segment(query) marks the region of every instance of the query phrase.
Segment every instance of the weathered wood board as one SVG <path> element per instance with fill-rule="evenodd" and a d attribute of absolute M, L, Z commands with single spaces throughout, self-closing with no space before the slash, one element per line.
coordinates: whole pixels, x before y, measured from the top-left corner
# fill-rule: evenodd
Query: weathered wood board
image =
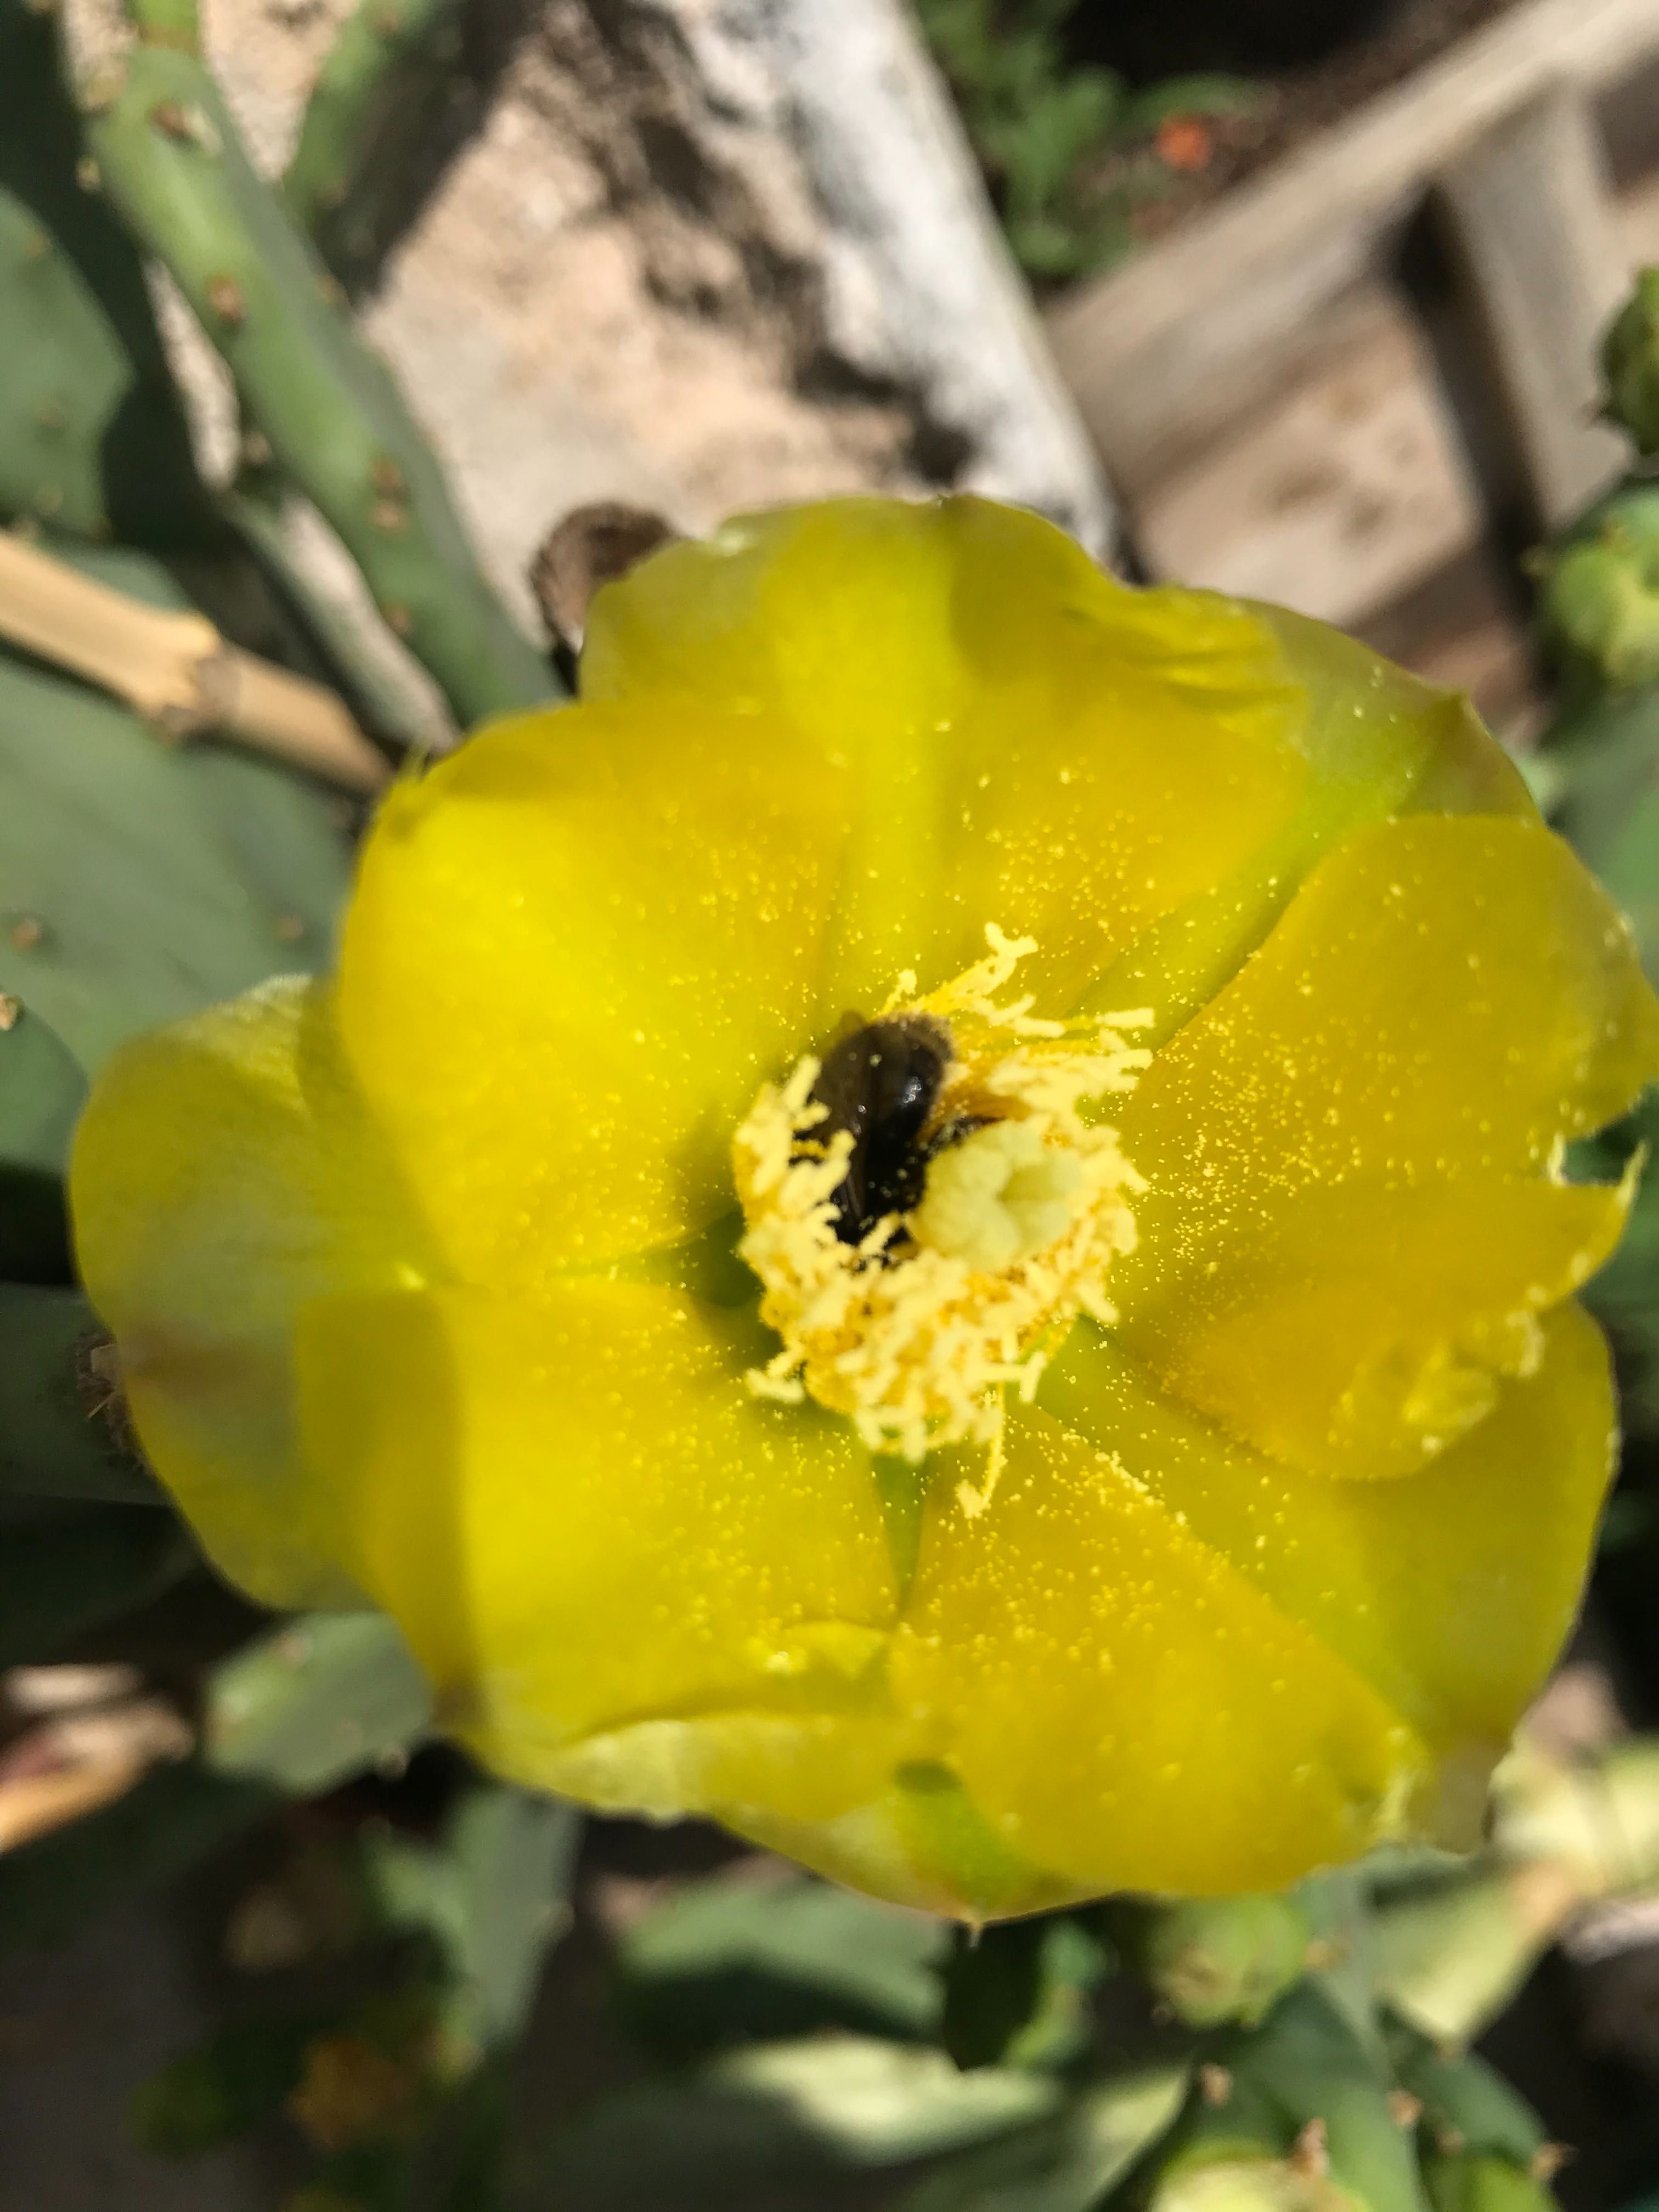
<path fill-rule="evenodd" d="M 1403 290 L 1375 267 L 1307 317 L 1277 386 L 1160 468 L 1142 463 L 1135 477 L 1131 518 L 1139 544 L 1155 570 L 1218 588 L 1278 600 L 1346 626 L 1362 626 L 1470 556 L 1486 526 L 1480 495 L 1425 336 Z M 1659 260 L 1659 173 L 1610 198 L 1584 138 L 1583 109 L 1566 121 L 1569 160 L 1556 169 L 1557 197 L 1539 187 L 1540 127 L 1545 139 L 1562 128 L 1559 111 L 1522 117 L 1520 161 L 1503 133 L 1469 158 L 1462 182 L 1462 221 L 1484 234 L 1487 313 L 1510 313 L 1518 327 L 1498 334 L 1499 349 L 1529 367 L 1540 381 L 1508 400 L 1524 437 L 1528 404 L 1534 420 L 1534 481 L 1556 486 L 1535 518 L 1539 526 L 1571 511 L 1620 465 L 1623 444 L 1594 422 L 1593 341 L 1601 320 L 1637 266 Z M 1471 665 L 1497 669 L 1505 656 L 1497 614 L 1482 619 L 1489 635 Z M 1571 256 L 1570 283 L 1550 275 L 1552 249 Z"/>
<path fill-rule="evenodd" d="M 1580 88 L 1559 84 L 1522 108 L 1440 173 L 1436 188 L 1482 331 L 1494 410 L 1500 415 L 1533 526 L 1547 531 L 1570 519 L 1619 471 L 1626 449 L 1623 437 L 1595 418 L 1600 384 L 1596 355 L 1601 336 L 1627 286 L 1602 146 L 1589 101 Z"/>
<path fill-rule="evenodd" d="M 1480 534 L 1480 504 L 1424 339 L 1404 300 L 1380 279 L 1350 293 L 1329 319 L 1333 328 L 1282 395 L 1234 427 L 1232 433 L 1142 492 L 1133 514 L 1138 547 L 1156 572 L 1249 596 L 1273 599 L 1335 623 L 1351 622 L 1455 556 Z"/>
<path fill-rule="evenodd" d="M 1056 356 L 1117 484 L 1133 495 L 1159 479 L 1243 413 L 1270 398 L 1298 370 L 1318 320 L 1374 270 L 1383 243 L 1421 201 L 1432 179 L 1510 117 L 1559 84 L 1598 94 L 1659 53 L 1659 0 L 1526 0 L 1457 45 L 1438 61 L 1237 190 L 1146 256 L 1066 297 L 1047 318 Z"/>

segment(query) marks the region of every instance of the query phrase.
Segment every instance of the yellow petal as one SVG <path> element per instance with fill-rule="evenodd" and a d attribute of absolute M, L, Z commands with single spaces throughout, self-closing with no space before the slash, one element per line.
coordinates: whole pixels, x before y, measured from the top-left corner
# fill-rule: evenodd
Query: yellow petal
<path fill-rule="evenodd" d="M 1008 1463 L 988 1508 L 973 1518 L 947 1498 L 933 1514 L 893 1667 L 895 1694 L 1013 1854 L 1090 1887 L 1209 1893 L 1276 1887 L 1320 1863 L 1347 1858 L 1401 1826 L 1429 1762 L 1414 1735 L 1340 1657 L 1282 1613 L 1114 1462 L 1040 1412 L 1011 1416 Z"/>
<path fill-rule="evenodd" d="M 896 1769 L 889 1786 L 872 1801 L 829 1819 L 811 1822 L 788 1819 L 761 1807 L 747 1809 L 736 1825 L 751 1839 L 848 1885 L 898 1904 L 978 1923 L 1087 1901 L 1098 1894 L 1097 1885 L 1037 1868 L 1010 1850 L 950 1770 L 934 1761 L 905 1761 Z"/>
<path fill-rule="evenodd" d="M 1529 1378 L 1504 1383 L 1491 1415 L 1417 1476 L 1386 1484 L 1333 1484 L 1252 1454 L 1167 1398 L 1099 1329 L 1081 1322 L 1044 1378 L 1042 1401 L 1055 1418 L 1111 1457 L 1202 1540 L 1226 1556 L 1283 1613 L 1308 1628 L 1346 1659 L 1445 1757 L 1490 1765 L 1547 1672 L 1571 1624 L 1612 1462 L 1616 1423 L 1601 1334 L 1577 1306 L 1564 1306 L 1543 1322 L 1544 1358 Z"/>
<path fill-rule="evenodd" d="M 338 1516 L 333 1541 L 364 1589 L 396 1616 L 435 1685 L 448 1721 L 490 1765 L 532 1784 L 651 1810 L 736 1813 L 750 1800 L 812 1820 L 844 1810 L 878 1789 L 893 1753 L 883 1668 L 897 1597 L 871 1462 L 842 1422 L 756 1401 L 742 1377 L 760 1346 L 751 1322 L 723 1316 L 665 1287 L 588 1279 L 519 1301 L 465 1290 L 319 1302 L 302 1318 L 299 1354 L 306 1451 Z"/>
<path fill-rule="evenodd" d="M 797 1055 L 808 1036 L 846 813 L 840 778 L 823 761 L 787 756 L 773 730 L 683 705 L 672 711 L 578 708 L 495 725 L 422 779 L 394 792 L 369 838 L 343 941 L 341 1023 L 360 1079 L 465 1279 L 535 1290 L 560 1270 L 683 1237 L 730 1206 L 730 1137 L 763 1078 Z"/>
<path fill-rule="evenodd" d="M 1298 739 L 1314 772 L 1309 792 L 1319 819 L 1314 845 L 1322 850 L 1334 832 L 1346 832 L 1372 818 L 1370 793 L 1386 787 L 1388 812 L 1482 813 L 1539 819 L 1522 774 L 1474 713 L 1466 695 L 1431 685 L 1328 625 L 1274 605 L 1245 603 L 1277 638 L 1307 700 L 1307 716 Z"/>
<path fill-rule="evenodd" d="M 293 1334 L 300 1306 L 318 1295 L 420 1280 L 433 1261 L 420 1218 L 367 1119 L 339 1050 L 328 987 L 283 978 L 238 1000 L 119 1048 L 103 1070 L 76 1136 L 71 1180 L 79 1266 L 92 1301 L 118 1340 L 130 1407 L 142 1442 L 220 1566 L 252 1595 L 274 1607 L 362 1601 L 312 1522 L 295 1433 Z"/>
<path fill-rule="evenodd" d="M 1087 1003 L 1101 1011 L 1148 1003 L 1155 1016 L 1147 1042 L 1162 1042 L 1216 994 L 1265 937 L 1316 860 L 1350 836 L 1397 815 L 1418 812 L 1504 814 L 1535 823 L 1538 814 L 1517 769 L 1477 719 L 1465 697 L 1430 685 L 1328 626 L 1276 608 L 1247 603 L 1249 612 L 1279 645 L 1285 677 L 1295 684 L 1302 704 L 1291 736 L 1306 766 L 1301 799 L 1293 814 L 1230 871 L 1216 872 L 1188 902 L 1145 933 L 1121 960 L 1099 977 Z M 1183 803 L 1205 805 L 1203 795 L 1188 791 Z"/>
<path fill-rule="evenodd" d="M 986 921 L 1039 941 L 1021 986 L 1065 1004 L 1151 924 L 1233 870 L 1296 810 L 1307 770 L 1294 738 L 1304 702 L 1267 627 L 1233 603 L 1201 592 L 1132 591 L 1102 573 L 1067 538 L 1036 517 L 966 498 L 924 505 L 855 499 L 738 520 L 704 544 L 673 546 L 598 597 L 583 654 L 583 696 L 627 703 L 712 698 L 765 722 L 794 758 L 819 754 L 852 764 L 860 794 L 823 1000 L 826 1015 L 880 1006 L 904 969 L 930 989 L 981 956 Z"/>
<path fill-rule="evenodd" d="M 1612 1246 L 1623 1210 L 1622 1193 L 1559 1187 L 1542 1177 L 1557 1145 L 1620 1113 L 1659 1066 L 1659 1015 L 1622 922 L 1565 845 L 1524 819 L 1416 817 L 1364 833 L 1321 863 L 1267 942 L 1220 995 L 1159 1052 L 1118 1118 L 1126 1151 L 1150 1186 L 1136 1203 L 1138 1249 L 1114 1266 L 1111 1286 L 1125 1347 L 1168 1388 L 1259 1447 L 1332 1474 L 1406 1473 L 1486 1410 L 1497 1374 L 1523 1372 L 1533 1354 L 1535 1316 L 1573 1291 Z"/>
<path fill-rule="evenodd" d="M 1122 1339 L 1153 1363 L 1169 1392 L 1278 1457 L 1327 1476 L 1360 1478 L 1413 1474 L 1491 1412 L 1504 1378 L 1531 1373 L 1540 1352 L 1540 1317 L 1575 1291 L 1610 1254 L 1622 1231 L 1631 1193 L 1624 1188 L 1565 1187 L 1548 1181 L 1470 1176 L 1401 1188 L 1378 1176 L 1293 1194 L 1267 1210 L 1251 1237 L 1217 1238 L 1207 1273 L 1195 1273 L 1167 1328 L 1139 1315 Z"/>

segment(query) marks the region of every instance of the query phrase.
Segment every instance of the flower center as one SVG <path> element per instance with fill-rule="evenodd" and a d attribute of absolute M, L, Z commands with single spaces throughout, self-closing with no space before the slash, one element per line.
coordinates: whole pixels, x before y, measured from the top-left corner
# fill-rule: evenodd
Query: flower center
<path fill-rule="evenodd" d="M 1034 941 L 1012 940 L 989 927 L 990 956 L 926 999 L 915 1000 L 915 976 L 903 976 L 888 1009 L 762 1091 L 734 1138 L 734 1170 L 747 1227 L 738 1251 L 763 1284 L 761 1315 L 781 1340 L 777 1355 L 748 1378 L 756 1393 L 793 1403 L 806 1396 L 852 1419 L 868 1447 L 919 1461 L 934 1446 L 979 1442 L 992 1453 L 985 1486 L 959 1492 L 969 1511 L 982 1510 L 997 1475 L 1008 1389 L 1030 1401 L 1043 1368 L 1079 1311 L 1111 1321 L 1104 1280 L 1112 1257 L 1134 1243 L 1130 1196 L 1143 1185 L 1099 1113 L 1098 1101 L 1128 1090 L 1151 1056 L 1123 1035 L 1151 1020 L 1146 1011 L 1062 1023 L 1034 1018 L 1030 996 L 1000 1005 L 999 996 Z"/>

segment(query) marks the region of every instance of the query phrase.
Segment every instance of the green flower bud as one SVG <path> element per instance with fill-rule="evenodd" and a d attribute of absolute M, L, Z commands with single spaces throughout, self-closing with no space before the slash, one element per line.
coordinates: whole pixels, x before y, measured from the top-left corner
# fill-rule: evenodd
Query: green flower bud
<path fill-rule="evenodd" d="M 1183 1900 L 1155 1912 L 1146 1924 L 1139 1949 L 1143 1970 L 1158 1996 L 1188 2024 L 1205 2028 L 1233 2019 L 1254 2025 L 1304 1973 L 1311 1930 L 1304 1913 L 1286 1897 L 1273 1894 Z"/>
<path fill-rule="evenodd" d="M 1605 685 L 1619 691 L 1659 681 L 1659 490 L 1638 490 L 1620 495 L 1596 513 L 1585 532 L 1565 546 L 1547 564 L 1540 605 L 1546 631 L 1565 659 L 1587 667 Z"/>
<path fill-rule="evenodd" d="M 1498 2154 L 1464 2153 L 1449 2155 L 1434 2154 L 1424 2161 L 1424 2176 L 1434 2212 L 1557 2212 L 1557 2201 L 1547 2186 L 1527 2167 Z"/>
<path fill-rule="evenodd" d="M 1350 2201 L 1324 2177 L 1303 2170 L 1287 2161 L 1260 2158 L 1238 2158 L 1205 2162 L 1185 2167 L 1160 2189 L 1154 2201 L 1153 2212 L 1346 2212 Z"/>
<path fill-rule="evenodd" d="M 1250 2070 L 1212 2064 L 1200 2069 L 1197 2092 L 1160 2164 L 1147 2212 L 1343 2212 L 1352 2201 L 1330 2181 L 1322 2132 L 1314 2142 L 1299 2142 L 1297 2123 Z"/>

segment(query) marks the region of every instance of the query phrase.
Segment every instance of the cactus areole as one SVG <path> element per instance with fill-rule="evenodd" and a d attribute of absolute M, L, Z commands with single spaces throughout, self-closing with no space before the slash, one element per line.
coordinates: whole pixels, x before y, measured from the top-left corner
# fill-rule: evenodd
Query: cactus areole
<path fill-rule="evenodd" d="M 874 1893 L 979 1920 L 1120 1889 L 1264 1891 L 1393 1836 L 1468 1837 L 1489 1769 L 1571 1621 L 1608 1473 L 1613 1419 L 1605 1346 L 1573 1296 L 1618 1239 L 1630 1189 L 1565 1180 L 1565 1145 L 1620 1115 L 1659 1070 L 1659 1017 L 1624 926 L 1468 708 L 1313 622 L 1201 593 L 1124 587 L 1036 518 L 966 498 L 924 506 L 859 499 L 755 516 L 654 555 L 592 605 L 577 707 L 504 719 L 387 798 L 365 848 L 333 979 L 283 981 L 123 1048 L 98 1081 L 76 1142 L 72 1188 L 85 1280 L 117 1337 L 143 1441 L 225 1573 L 266 1602 L 386 1607 L 431 1678 L 441 1723 L 501 1774 L 606 1808 L 701 1813 Z"/>

